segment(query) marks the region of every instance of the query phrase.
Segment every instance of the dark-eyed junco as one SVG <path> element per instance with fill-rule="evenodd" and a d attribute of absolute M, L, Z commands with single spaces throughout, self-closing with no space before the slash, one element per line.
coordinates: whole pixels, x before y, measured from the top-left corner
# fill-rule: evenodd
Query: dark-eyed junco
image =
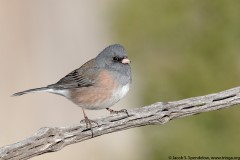
<path fill-rule="evenodd" d="M 34 92 L 43 92 L 43 91 L 61 95 L 65 97 L 80 107 L 81 107 L 84 115 L 84 120 L 88 128 L 88 123 L 92 129 L 91 119 L 89 120 L 84 110 L 85 109 L 93 110 L 106 109 L 112 113 L 117 112 L 109 108 L 116 103 L 122 98 L 126 95 L 129 90 L 132 79 L 130 61 L 127 56 L 127 53 L 123 46 L 119 44 L 113 44 L 104 49 L 97 57 L 89 61 L 84 64 L 79 68 L 73 71 L 58 81 L 57 83 L 46 86 L 46 87 L 31 89 L 13 94 L 13 96 L 19 96 L 27 93 Z"/>

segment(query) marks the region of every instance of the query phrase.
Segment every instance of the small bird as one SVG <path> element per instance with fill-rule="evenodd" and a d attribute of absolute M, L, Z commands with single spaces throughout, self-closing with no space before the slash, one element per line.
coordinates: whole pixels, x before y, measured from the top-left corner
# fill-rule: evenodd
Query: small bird
<path fill-rule="evenodd" d="M 82 108 L 84 119 L 87 129 L 89 124 L 93 137 L 92 122 L 97 123 L 89 119 L 85 113 L 85 109 L 92 110 L 107 109 L 111 113 L 115 113 L 124 112 L 128 114 L 126 109 L 118 111 L 113 110 L 108 107 L 112 106 L 125 96 L 129 90 L 132 82 L 132 76 L 131 72 L 130 61 L 127 56 L 127 53 L 123 46 L 119 44 L 114 44 L 107 47 L 100 53 L 94 58 L 90 60 L 77 69 L 68 74 L 57 82 L 57 83 L 49 85 L 45 87 L 31 89 L 13 94 L 13 96 L 18 96 L 29 93 L 40 92 L 48 92 L 63 96 Z"/>

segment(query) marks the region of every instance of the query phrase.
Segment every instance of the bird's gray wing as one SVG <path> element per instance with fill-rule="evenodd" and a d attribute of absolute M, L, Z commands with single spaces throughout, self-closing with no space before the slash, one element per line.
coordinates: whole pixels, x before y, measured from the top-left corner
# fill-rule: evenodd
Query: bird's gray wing
<path fill-rule="evenodd" d="M 87 62 L 79 68 L 73 71 L 61 79 L 56 83 L 48 86 L 48 87 L 58 89 L 68 89 L 85 87 L 92 86 L 95 84 L 96 77 L 98 76 L 99 72 L 99 68 L 97 68 L 95 61 L 95 59 L 93 59 Z"/>

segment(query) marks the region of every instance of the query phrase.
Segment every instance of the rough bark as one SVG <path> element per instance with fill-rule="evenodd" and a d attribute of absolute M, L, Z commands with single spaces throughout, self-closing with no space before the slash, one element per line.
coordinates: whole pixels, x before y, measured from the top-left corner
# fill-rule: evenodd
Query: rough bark
<path fill-rule="evenodd" d="M 189 116 L 205 112 L 226 108 L 240 103 L 240 87 L 230 89 L 225 91 L 213 94 L 185 99 L 177 101 L 167 102 L 158 102 L 148 106 L 128 110 L 129 116 L 124 113 L 109 116 L 104 118 L 100 118 L 95 120 L 100 126 L 96 126 L 93 122 L 93 138 L 102 135 L 127 129 L 137 127 L 148 125 L 160 125 L 181 117 Z M 50 152 L 54 152 L 60 150 L 64 147 L 71 144 L 76 143 L 87 140 L 92 138 L 91 129 L 86 128 L 85 124 L 79 124 L 78 126 L 56 127 L 52 128 L 46 127 L 40 129 L 32 136 L 16 143 L 5 146 L 0 149 L 0 160 L 26 159 L 46 153 Z"/>

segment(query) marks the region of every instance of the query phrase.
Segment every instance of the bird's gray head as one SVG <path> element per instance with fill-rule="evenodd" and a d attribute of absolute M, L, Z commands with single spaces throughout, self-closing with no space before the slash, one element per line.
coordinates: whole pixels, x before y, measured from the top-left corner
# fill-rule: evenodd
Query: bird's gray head
<path fill-rule="evenodd" d="M 130 61 L 127 56 L 127 53 L 123 46 L 119 44 L 113 44 L 104 49 L 96 58 L 96 62 L 99 67 L 104 68 L 108 68 L 112 70 L 123 70 L 130 69 Z"/>

